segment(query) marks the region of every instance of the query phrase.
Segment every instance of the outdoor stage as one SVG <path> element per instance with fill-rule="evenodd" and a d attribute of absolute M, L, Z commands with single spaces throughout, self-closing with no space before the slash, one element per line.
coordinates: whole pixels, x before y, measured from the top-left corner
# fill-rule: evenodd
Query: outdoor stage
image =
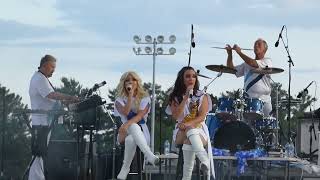
<path fill-rule="evenodd" d="M 215 167 L 216 175 L 217 180 L 245 179 L 259 179 L 263 180 L 272 179 L 272 180 L 277 179 L 284 179 L 282 180 L 288 179 L 292 180 L 293 179 L 320 179 L 320 166 L 314 165 L 307 161 L 296 158 L 265 157 L 255 158 L 249 158 L 247 162 L 248 166 L 245 167 L 245 172 L 239 176 L 237 174 L 237 160 L 235 156 L 214 156 Z M 168 155 L 160 155 L 162 162 L 161 166 L 154 167 L 149 165 L 146 166 L 143 175 L 143 179 L 151 179 L 155 180 L 166 179 L 176 179 L 176 169 L 178 154 L 170 154 Z M 201 174 L 197 174 L 196 168 L 194 168 L 193 179 L 205 179 Z M 141 179 L 138 175 L 128 175 L 128 179 Z"/>

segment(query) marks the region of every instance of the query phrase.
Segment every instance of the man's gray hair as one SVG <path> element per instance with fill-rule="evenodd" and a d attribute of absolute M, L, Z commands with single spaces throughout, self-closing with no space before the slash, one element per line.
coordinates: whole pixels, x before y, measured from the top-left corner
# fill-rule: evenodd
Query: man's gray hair
<path fill-rule="evenodd" d="M 264 43 L 266 51 L 268 50 L 268 46 L 267 42 L 263 39 L 262 38 L 258 38 L 255 42 L 262 41 Z"/>
<path fill-rule="evenodd" d="M 45 55 L 45 56 L 41 58 L 40 65 L 38 68 L 39 69 L 46 63 L 50 61 L 55 62 L 56 62 L 56 58 L 51 55 Z"/>

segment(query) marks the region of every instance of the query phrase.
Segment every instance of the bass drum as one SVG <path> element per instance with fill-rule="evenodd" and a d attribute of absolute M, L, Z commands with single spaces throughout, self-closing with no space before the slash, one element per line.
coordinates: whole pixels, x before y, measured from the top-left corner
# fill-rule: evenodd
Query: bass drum
<path fill-rule="evenodd" d="M 222 149 L 226 149 L 231 151 L 233 153 L 240 150 L 246 150 L 255 149 L 255 136 L 253 130 L 245 122 L 239 121 L 231 121 L 231 122 L 223 124 L 216 132 L 214 138 L 214 148 Z"/>

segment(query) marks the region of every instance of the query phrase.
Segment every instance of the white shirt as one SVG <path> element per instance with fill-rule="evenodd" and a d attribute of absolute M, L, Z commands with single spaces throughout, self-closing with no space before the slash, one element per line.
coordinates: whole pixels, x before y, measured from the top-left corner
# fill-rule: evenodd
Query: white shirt
<path fill-rule="evenodd" d="M 253 98 L 259 98 L 265 102 L 271 102 L 271 98 L 270 96 L 271 92 L 270 75 L 266 74 L 258 81 L 252 86 L 248 89 L 248 95 Z M 259 76 L 259 74 L 250 72 L 253 69 L 257 69 L 245 63 L 243 63 L 235 67 L 236 71 L 237 70 L 236 76 L 239 77 L 244 76 L 244 88 L 245 90 L 249 83 L 257 77 Z M 270 58 L 264 58 L 256 61 L 259 67 L 259 68 L 272 67 L 272 62 Z"/>
<path fill-rule="evenodd" d="M 144 110 L 147 106 L 151 104 L 151 101 L 149 96 L 142 98 L 139 106 L 139 110 Z M 128 120 L 126 116 L 122 114 L 117 110 L 116 105 L 114 107 L 114 115 L 117 116 L 121 117 L 121 119 L 122 123 L 126 123 Z M 115 103 L 117 102 L 124 106 L 127 104 L 127 98 L 116 97 Z M 133 96 L 132 101 L 131 110 L 136 113 L 138 112 L 134 104 L 135 100 L 135 99 Z M 147 121 L 147 117 L 149 112 L 150 112 L 150 108 L 149 107 L 149 111 L 144 117 L 145 122 Z"/>
<path fill-rule="evenodd" d="M 142 98 L 140 104 L 138 108 L 140 108 L 137 110 L 136 108 L 134 102 L 135 102 L 135 98 L 132 99 L 132 103 L 131 108 L 132 106 L 131 110 L 136 113 L 138 112 L 138 110 L 143 110 L 148 106 L 151 104 L 151 100 L 149 96 Z M 140 125 L 142 129 L 144 135 L 146 139 L 148 145 L 150 145 L 150 133 L 147 124 L 146 125 L 148 115 L 150 111 L 150 107 L 148 112 L 144 117 L 144 119 L 145 123 Z M 114 114 L 115 116 L 119 116 L 121 119 L 122 123 L 126 123 L 128 121 L 127 116 L 126 116 L 122 114 L 117 110 L 116 105 L 114 107 Z M 115 101 L 115 105 L 117 102 L 119 103 L 123 106 L 125 106 L 127 103 L 127 97 L 123 98 L 121 97 L 117 97 Z"/>
<path fill-rule="evenodd" d="M 207 96 L 208 98 L 208 112 L 212 110 L 212 103 L 211 99 L 209 95 L 205 94 L 201 91 L 198 90 L 196 94 L 198 96 L 193 96 L 192 99 L 194 101 L 199 100 L 199 103 L 198 110 L 200 110 L 201 105 L 203 101 L 204 96 Z M 177 120 L 179 123 L 182 122 L 187 115 L 190 114 L 190 104 L 191 100 L 189 97 L 185 106 L 184 105 L 184 110 L 183 112 Z M 172 112 L 169 104 L 166 108 L 165 112 L 169 115 L 172 115 Z"/>
<path fill-rule="evenodd" d="M 33 75 L 31 79 L 29 89 L 29 93 L 31 104 L 31 109 L 34 110 L 52 110 L 57 100 L 53 100 L 46 97 L 49 94 L 54 91 L 53 87 L 50 84 L 48 80 L 42 73 L 37 71 Z M 32 125 L 48 125 L 47 115 L 45 114 L 38 114 L 32 113 L 34 114 L 31 114 L 32 121 Z"/>

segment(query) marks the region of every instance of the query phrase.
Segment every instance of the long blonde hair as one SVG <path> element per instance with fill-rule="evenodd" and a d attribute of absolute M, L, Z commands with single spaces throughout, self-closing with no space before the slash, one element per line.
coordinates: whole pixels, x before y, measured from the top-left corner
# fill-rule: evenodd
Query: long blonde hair
<path fill-rule="evenodd" d="M 126 72 L 121 76 L 120 81 L 116 88 L 117 94 L 116 96 L 119 97 L 123 98 L 128 97 L 128 93 L 125 88 L 125 80 L 126 80 L 128 76 L 132 76 L 137 82 L 137 87 L 136 91 L 137 91 L 135 99 L 134 105 L 138 111 L 142 99 L 145 97 L 149 96 L 149 94 L 144 90 L 141 78 L 140 78 L 136 72 L 132 71 L 127 71 L 129 72 Z"/>

